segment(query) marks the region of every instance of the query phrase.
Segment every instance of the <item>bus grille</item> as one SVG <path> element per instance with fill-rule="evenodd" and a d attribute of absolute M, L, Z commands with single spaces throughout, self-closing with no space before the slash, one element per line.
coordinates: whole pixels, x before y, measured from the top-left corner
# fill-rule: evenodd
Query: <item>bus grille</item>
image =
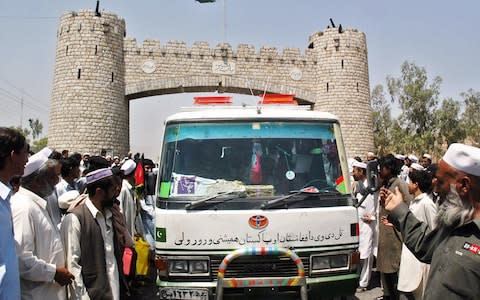
<path fill-rule="evenodd" d="M 297 267 L 289 257 L 283 256 L 244 256 L 236 259 L 228 265 L 225 274 L 225 278 L 235 278 L 258 277 L 298 276 Z M 211 256 L 210 267 L 212 279 L 216 279 L 217 275 L 218 269 L 224 257 Z M 305 274 L 309 274 L 309 255 L 300 256 L 300 257 L 304 266 Z"/>

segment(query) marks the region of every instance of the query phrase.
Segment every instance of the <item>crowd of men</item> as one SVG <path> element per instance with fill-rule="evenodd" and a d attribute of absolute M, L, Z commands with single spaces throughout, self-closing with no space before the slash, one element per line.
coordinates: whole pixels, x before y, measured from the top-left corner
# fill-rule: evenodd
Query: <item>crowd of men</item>
<path fill-rule="evenodd" d="M 376 261 L 376 269 L 380 274 L 383 296 L 379 299 L 480 299 L 480 218 L 480 149 L 472 146 L 456 143 L 450 146 L 438 164 L 432 164 L 432 157 L 425 153 L 419 160 L 413 153 L 407 156 L 389 154 L 377 159 L 373 153 L 368 153 L 366 163 L 358 157 L 349 161 L 354 182 L 353 187 L 354 193 L 360 204 L 358 208 L 360 227 L 359 249 L 361 262 L 360 281 L 356 292 L 362 292 L 368 289 L 371 278 L 373 262 Z M 379 189 L 373 192 L 367 188 L 367 162 L 375 159 L 378 163 Z"/>
<path fill-rule="evenodd" d="M 148 159 L 126 157 L 120 162 L 116 157 L 112 159 L 102 155 L 96 156 L 73 154 L 68 156 L 68 151 L 57 152 L 45 148 L 29 157 L 29 147 L 24 136 L 16 130 L 0 127 L 0 299 L 127 299 L 131 294 L 131 282 L 135 272 L 135 239 L 148 241 L 150 249 L 154 249 L 153 231 L 154 217 L 153 198 L 155 178 L 154 163 Z M 139 189 L 134 174 L 142 167 L 143 189 Z"/>

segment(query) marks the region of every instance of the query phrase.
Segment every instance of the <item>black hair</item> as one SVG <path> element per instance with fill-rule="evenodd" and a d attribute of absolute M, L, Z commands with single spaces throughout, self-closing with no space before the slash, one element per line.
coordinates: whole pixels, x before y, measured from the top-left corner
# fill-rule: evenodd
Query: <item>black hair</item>
<path fill-rule="evenodd" d="M 153 166 L 153 167 L 155 166 L 154 162 L 150 159 L 147 158 L 143 160 L 143 164 L 144 166 L 149 165 Z"/>
<path fill-rule="evenodd" d="M 393 177 L 394 176 L 398 176 L 400 173 L 401 169 L 401 165 L 400 160 L 396 158 L 393 154 L 387 154 L 387 155 L 381 158 L 380 157 L 379 163 L 380 169 L 384 167 L 390 170 Z"/>
<path fill-rule="evenodd" d="M 71 158 L 79 162 L 80 165 L 80 161 L 82 160 L 82 155 L 80 153 L 76 152 L 72 154 L 68 157 Z"/>
<path fill-rule="evenodd" d="M 87 187 L 87 192 L 89 196 L 89 197 L 93 197 L 96 193 L 96 189 L 99 188 L 106 192 L 107 192 L 108 188 L 114 184 L 113 182 L 113 178 L 112 176 L 108 176 L 110 177 L 103 178 L 91 183 L 87 184 L 86 189 Z"/>
<path fill-rule="evenodd" d="M 438 169 L 438 164 L 434 163 L 434 164 L 429 165 L 426 170 L 431 173 L 432 177 L 435 177 L 436 175 L 436 173 Z"/>
<path fill-rule="evenodd" d="M 432 188 L 432 176 L 430 172 L 423 170 L 424 171 L 416 170 L 412 170 L 408 175 L 412 183 L 417 183 L 419 187 L 419 189 L 423 192 L 430 192 Z"/>
<path fill-rule="evenodd" d="M 89 159 L 89 166 L 87 170 L 85 170 L 85 174 L 87 174 L 94 171 L 99 169 L 106 168 L 110 167 L 110 163 L 103 157 L 99 156 L 91 156 Z"/>
<path fill-rule="evenodd" d="M 74 168 L 80 166 L 80 162 L 70 157 L 69 158 L 63 159 L 61 161 L 62 166 L 61 167 L 61 174 L 63 178 L 67 177 Z"/>
<path fill-rule="evenodd" d="M 12 151 L 18 154 L 24 147 L 26 143 L 26 140 L 22 133 L 17 130 L 10 128 L 4 127 L 0 127 L 0 171 L 5 167 L 6 160 L 10 155 Z"/>
<path fill-rule="evenodd" d="M 355 156 L 354 159 L 359 162 L 362 162 L 362 160 L 359 156 Z"/>
<path fill-rule="evenodd" d="M 57 151 L 54 150 L 49 156 L 48 158 L 51 159 L 57 160 L 61 160 L 63 157 L 61 153 Z"/>

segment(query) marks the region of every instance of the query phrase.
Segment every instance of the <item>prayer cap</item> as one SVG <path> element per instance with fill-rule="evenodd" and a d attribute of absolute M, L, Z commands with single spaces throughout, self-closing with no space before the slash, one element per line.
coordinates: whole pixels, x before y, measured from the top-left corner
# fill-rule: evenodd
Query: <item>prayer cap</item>
<path fill-rule="evenodd" d="M 405 156 L 400 154 L 396 154 L 395 157 L 396 158 L 403 161 L 404 159 L 405 161 Z"/>
<path fill-rule="evenodd" d="M 352 167 L 357 167 L 359 168 L 366 169 L 367 167 L 366 163 L 360 162 L 359 162 L 356 160 L 352 162 Z"/>
<path fill-rule="evenodd" d="M 462 144 L 458 143 L 452 143 L 449 147 L 442 159 L 444 161 L 449 165 L 459 171 L 472 175 L 476 176 L 480 176 L 480 148 L 475 147 Z"/>
<path fill-rule="evenodd" d="M 426 153 L 424 155 L 423 153 L 423 158 L 426 158 L 431 160 L 432 157 L 430 157 L 432 156 Z"/>
<path fill-rule="evenodd" d="M 418 159 L 415 155 L 411 154 L 409 156 L 408 154 L 408 159 L 413 162 L 417 162 L 418 160 Z"/>
<path fill-rule="evenodd" d="M 125 172 L 124 173 L 125 175 L 129 175 L 134 171 L 136 167 L 136 163 L 131 159 L 127 159 L 123 164 L 122 163 L 121 170 Z"/>
<path fill-rule="evenodd" d="M 33 155 L 29 157 L 27 164 L 25 165 L 24 172 L 22 176 L 23 177 L 30 175 L 40 169 L 43 165 L 45 163 L 48 161 L 48 157 L 52 152 L 52 150 L 46 147 L 41 150 Z"/>
<path fill-rule="evenodd" d="M 59 208 L 63 209 L 67 209 L 71 206 L 69 205 L 81 194 L 76 190 L 72 190 L 62 194 L 58 199 L 58 204 Z"/>
<path fill-rule="evenodd" d="M 109 177 L 113 175 L 113 174 L 110 168 L 103 168 L 91 172 L 86 175 L 86 181 L 87 185 L 97 181 L 101 179 Z"/>
<path fill-rule="evenodd" d="M 426 169 L 423 166 L 417 163 L 413 163 L 409 166 L 412 168 L 419 171 L 423 171 Z"/>

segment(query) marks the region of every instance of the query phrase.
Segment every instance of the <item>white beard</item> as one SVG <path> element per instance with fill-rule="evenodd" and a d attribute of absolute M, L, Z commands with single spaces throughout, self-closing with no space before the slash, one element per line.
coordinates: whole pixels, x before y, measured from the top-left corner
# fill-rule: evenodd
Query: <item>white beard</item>
<path fill-rule="evenodd" d="M 450 185 L 450 192 L 446 195 L 440 196 L 439 201 L 439 206 L 437 216 L 435 222 L 437 227 L 445 227 L 454 229 L 464 225 L 473 219 L 474 210 L 475 210 L 472 204 L 468 202 L 461 199 L 453 185 Z"/>

